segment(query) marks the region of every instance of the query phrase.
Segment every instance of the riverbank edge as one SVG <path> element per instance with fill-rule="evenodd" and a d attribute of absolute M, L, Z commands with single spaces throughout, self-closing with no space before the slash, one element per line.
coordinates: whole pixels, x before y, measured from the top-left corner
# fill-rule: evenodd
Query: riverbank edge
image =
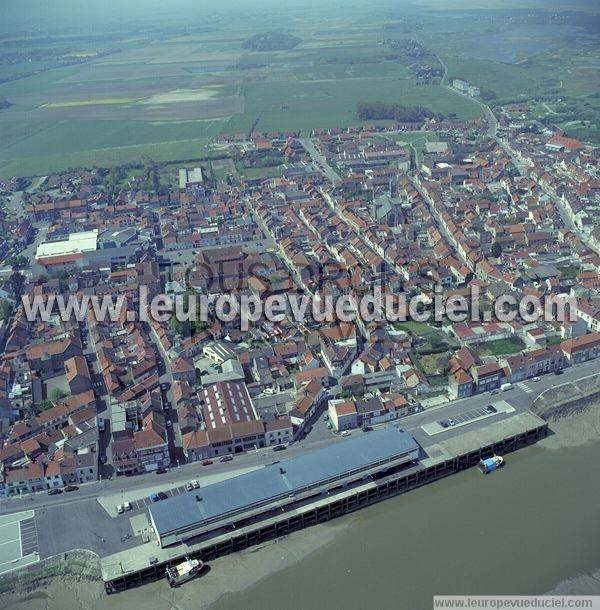
<path fill-rule="evenodd" d="M 76 577 L 80 580 L 92 582 L 101 581 L 101 573 L 99 556 L 93 552 L 85 549 L 75 549 L 71 551 L 43 559 L 36 563 L 0 575 L 0 595 L 7 594 L 13 595 L 18 594 L 24 595 L 44 587 L 57 578 Z"/>
<path fill-rule="evenodd" d="M 546 401 L 540 400 L 541 396 L 532 404 L 531 411 L 540 417 L 547 421 L 553 420 L 583 412 L 589 409 L 593 404 L 600 401 L 600 373 L 595 380 L 598 385 L 585 390 L 576 384 L 570 384 L 572 388 L 580 393 L 568 399 L 560 396 L 553 400 Z"/>

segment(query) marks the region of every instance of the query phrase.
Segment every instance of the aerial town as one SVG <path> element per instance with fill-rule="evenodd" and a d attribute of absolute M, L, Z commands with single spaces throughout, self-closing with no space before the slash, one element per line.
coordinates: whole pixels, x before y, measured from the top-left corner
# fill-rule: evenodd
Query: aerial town
<path fill-rule="evenodd" d="M 597 371 L 600 354 L 600 203 L 599 150 L 521 118 L 522 110 L 508 105 L 497 119 L 396 124 L 389 128 L 318 129 L 305 139 L 292 132 L 242 134 L 223 139 L 221 159 L 179 170 L 170 189 L 157 192 L 133 184 L 110 191 L 107 171 L 74 171 L 26 184 L 17 179 L 0 184 L 7 205 L 0 221 L 9 239 L 2 242 L 3 268 L 0 380 L 0 493 L 4 510 L 30 510 L 40 503 L 61 506 L 66 516 L 53 534 L 30 526 L 20 564 L 82 546 L 75 531 L 67 532 L 70 506 L 62 498 L 83 496 L 99 505 L 86 527 L 98 520 L 105 534 L 93 547 L 102 556 L 126 555 L 102 568 L 108 592 L 117 591 L 182 555 L 177 545 L 195 535 L 205 558 L 242 546 L 228 526 L 264 528 L 274 513 L 258 516 L 257 506 L 275 502 L 285 516 L 294 506 L 323 501 L 323 477 L 340 482 L 343 492 L 399 469 L 408 489 L 421 483 L 419 469 L 433 479 L 477 438 L 482 447 L 543 433 L 545 422 L 530 412 L 533 395 Z M 237 321 L 143 321 L 122 312 L 116 320 L 99 320 L 90 306 L 80 320 L 64 321 L 54 309 L 46 319 L 28 320 L 22 297 L 48 299 L 53 295 L 123 295 L 131 311 L 142 287 L 151 295 L 252 294 L 362 295 L 383 284 L 387 292 L 431 297 L 438 286 L 446 296 L 469 295 L 476 286 L 485 304 L 501 293 L 544 300 L 557 295 L 576 296 L 575 320 L 530 323 L 518 316 L 511 322 L 374 322 L 258 321 L 243 331 Z M 265 155 L 282 157 L 281 176 L 217 182 L 214 167 L 233 167 L 234 158 L 258 164 Z M 420 152 L 403 143 L 403 134 L 423 130 L 433 135 Z M 286 485 L 280 481 L 284 468 L 264 467 L 286 449 Z M 449 439 L 441 464 L 428 446 L 443 446 L 437 434 Z M 216 476 L 212 485 L 200 486 L 197 473 Z M 342 443 L 350 444 L 342 462 L 333 459 Z M 129 532 L 128 513 L 135 513 L 139 531 Z M 367 463 L 351 463 L 364 445 Z M 245 468 L 248 473 L 229 479 L 224 475 Z M 319 468 L 304 467 L 319 456 Z"/>
<path fill-rule="evenodd" d="M 15 610 L 419 610 L 458 608 L 600 608 L 600 87 L 600 2 L 591 0 L 397 0 L 332 2 L 265 0 L 4 0 L 0 20 L 0 609 Z"/>

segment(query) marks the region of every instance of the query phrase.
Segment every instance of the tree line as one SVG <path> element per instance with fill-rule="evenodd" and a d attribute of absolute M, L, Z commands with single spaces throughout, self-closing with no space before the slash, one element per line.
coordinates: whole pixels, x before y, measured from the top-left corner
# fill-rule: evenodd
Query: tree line
<path fill-rule="evenodd" d="M 299 44 L 302 40 L 295 36 L 286 33 L 278 32 L 268 32 L 255 35 L 243 42 L 242 48 L 255 51 L 291 50 Z"/>
<path fill-rule="evenodd" d="M 393 120 L 399 122 L 421 122 L 426 119 L 439 115 L 422 106 L 407 106 L 397 103 L 388 103 L 377 101 L 379 102 L 359 102 L 357 106 L 357 115 L 359 119 L 364 121 L 375 120 Z"/>

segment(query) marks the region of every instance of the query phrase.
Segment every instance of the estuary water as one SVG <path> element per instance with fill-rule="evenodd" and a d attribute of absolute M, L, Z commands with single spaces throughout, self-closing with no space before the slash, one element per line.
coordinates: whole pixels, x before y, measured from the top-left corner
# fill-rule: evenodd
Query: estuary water
<path fill-rule="evenodd" d="M 473 469 L 362 511 L 350 517 L 350 524 L 334 541 L 311 554 L 295 565 L 281 570 L 242 592 L 223 596 L 213 607 L 220 610 L 246 610 L 264 608 L 304 608 L 353 609 L 376 608 L 411 610 L 431 609 L 433 594 L 540 594 L 554 589 L 562 582 L 600 569 L 600 441 L 581 446 L 556 449 L 538 446 L 507 456 L 506 468 L 486 476 Z"/>

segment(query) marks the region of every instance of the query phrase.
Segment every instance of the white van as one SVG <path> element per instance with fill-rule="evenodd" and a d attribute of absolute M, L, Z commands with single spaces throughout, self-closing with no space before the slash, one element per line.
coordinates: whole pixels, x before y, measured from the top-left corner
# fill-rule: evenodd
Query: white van
<path fill-rule="evenodd" d="M 503 391 L 507 391 L 512 389 L 513 387 L 512 383 L 505 383 L 501 385 L 500 388 Z"/>

